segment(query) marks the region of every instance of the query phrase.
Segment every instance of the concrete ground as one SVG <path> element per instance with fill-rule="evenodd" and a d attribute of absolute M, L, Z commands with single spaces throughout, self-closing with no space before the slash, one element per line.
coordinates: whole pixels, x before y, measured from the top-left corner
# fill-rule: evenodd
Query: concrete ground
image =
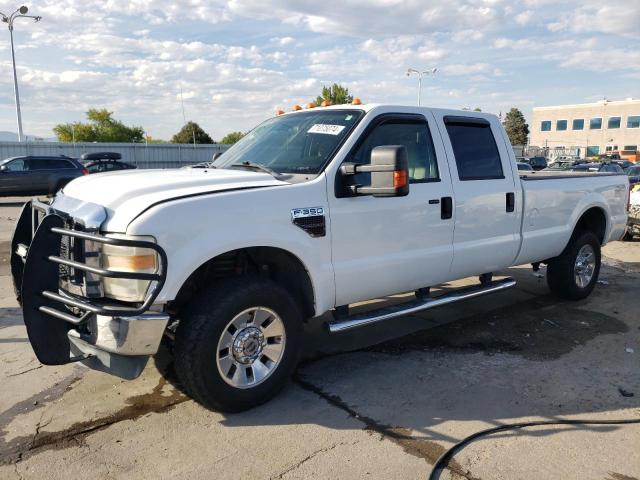
<path fill-rule="evenodd" d="M 274 401 L 246 413 L 228 415 L 207 411 L 183 395 L 173 381 L 171 352 L 164 347 L 138 380 L 127 382 L 77 366 L 42 367 L 33 356 L 13 293 L 6 261 L 12 221 L 18 213 L 20 199 L 0 201 L 0 429 L 0 479 L 103 479 L 160 478 L 191 479 L 425 479 L 434 460 L 451 444 L 478 430 L 507 423 L 539 419 L 640 419 L 640 316 L 637 309 L 640 290 L 640 242 L 614 243 L 605 248 L 601 282 L 589 299 L 578 302 L 560 302 L 549 295 L 545 280 L 524 267 L 502 272 L 518 279 L 516 289 L 329 338 L 317 321 L 308 328 L 306 358 L 290 385 Z M 590 479 L 627 480 L 640 478 L 640 425 L 539 427 L 494 435 L 475 442 L 459 453 L 441 478 L 492 479 Z M 474 281 L 469 279 L 443 286 L 448 288 Z"/>

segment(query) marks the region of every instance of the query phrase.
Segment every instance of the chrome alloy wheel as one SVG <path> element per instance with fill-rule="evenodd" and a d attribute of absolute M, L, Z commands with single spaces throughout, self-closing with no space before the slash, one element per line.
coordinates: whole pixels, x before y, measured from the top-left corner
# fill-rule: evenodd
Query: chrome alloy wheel
<path fill-rule="evenodd" d="M 588 244 L 581 247 L 576 258 L 574 269 L 574 273 L 576 285 L 581 288 L 585 288 L 590 282 L 593 276 L 595 270 L 596 262 L 595 252 L 592 246 Z"/>
<path fill-rule="evenodd" d="M 264 381 L 276 370 L 283 356 L 286 338 L 284 325 L 277 313 L 267 307 L 252 307 L 241 312 L 230 321 L 223 331 L 216 350 L 216 362 L 219 373 L 226 383 L 234 387 L 243 389 L 255 387 Z"/>

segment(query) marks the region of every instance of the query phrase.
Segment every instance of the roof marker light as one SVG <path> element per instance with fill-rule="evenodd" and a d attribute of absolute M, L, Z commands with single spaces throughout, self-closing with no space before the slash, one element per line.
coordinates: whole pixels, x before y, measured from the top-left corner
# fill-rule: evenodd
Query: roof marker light
<path fill-rule="evenodd" d="M 276 116 L 279 116 L 284 114 L 285 112 L 282 110 L 278 109 L 277 111 L 276 109 Z"/>
<path fill-rule="evenodd" d="M 360 99 L 361 98 L 354 98 L 352 102 L 353 105 L 361 105 L 362 103 Z"/>
<path fill-rule="evenodd" d="M 293 106 L 292 110 L 295 111 L 301 110 L 303 108 L 299 105 L 297 104 Z"/>
<path fill-rule="evenodd" d="M 307 104 L 307 108 L 309 108 L 309 109 L 317 107 L 317 104 L 314 102 L 310 102 Z"/>
<path fill-rule="evenodd" d="M 322 107 L 326 107 L 331 106 L 331 101 L 329 100 L 323 100 L 321 104 Z"/>

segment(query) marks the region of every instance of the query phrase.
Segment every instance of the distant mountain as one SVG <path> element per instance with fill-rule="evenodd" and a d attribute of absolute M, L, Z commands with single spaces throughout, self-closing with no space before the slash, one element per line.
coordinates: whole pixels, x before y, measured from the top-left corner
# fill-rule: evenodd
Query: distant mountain
<path fill-rule="evenodd" d="M 0 141 L 18 141 L 18 136 L 16 133 L 7 131 L 0 131 Z M 47 138 L 39 137 L 31 135 L 26 135 L 26 140 L 30 142 L 44 141 L 47 142 L 57 142 L 57 138 Z"/>

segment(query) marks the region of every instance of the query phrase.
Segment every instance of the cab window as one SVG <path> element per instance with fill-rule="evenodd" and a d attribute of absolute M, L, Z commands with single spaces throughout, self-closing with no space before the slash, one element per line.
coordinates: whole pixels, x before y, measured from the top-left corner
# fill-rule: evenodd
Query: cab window
<path fill-rule="evenodd" d="M 370 162 L 372 150 L 376 147 L 390 145 L 402 145 L 407 148 L 410 183 L 421 183 L 439 181 L 439 174 L 435 151 L 429 127 L 425 120 L 414 118 L 403 119 L 399 118 L 391 118 L 380 121 L 368 134 L 352 155 L 350 161 L 360 164 L 366 164 Z M 366 183 L 370 174 L 366 173 L 358 173 L 355 179 L 356 183 Z"/>

